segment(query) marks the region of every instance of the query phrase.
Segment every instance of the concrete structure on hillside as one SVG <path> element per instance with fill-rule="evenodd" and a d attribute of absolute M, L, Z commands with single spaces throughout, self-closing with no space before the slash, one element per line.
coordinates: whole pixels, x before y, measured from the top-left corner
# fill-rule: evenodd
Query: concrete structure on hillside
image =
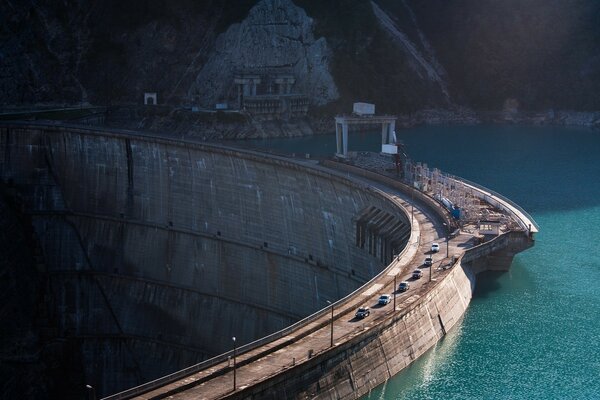
<path fill-rule="evenodd" d="M 59 315 L 51 327 L 41 327 L 55 339 L 77 339 L 86 382 L 93 382 L 101 397 L 131 386 L 135 388 L 111 398 L 251 398 L 357 398 L 385 381 L 429 349 L 454 326 L 468 306 L 478 271 L 509 268 L 513 255 L 533 245 L 536 224 L 514 204 L 483 189 L 471 186 L 485 201 L 515 219 L 515 224 L 503 224 L 497 237 L 485 239 L 469 228 L 450 238 L 458 224 L 430 190 L 417 190 L 399 180 L 344 163 L 301 161 L 162 136 L 23 123 L 0 125 L 0 177 L 20 200 L 43 254 L 38 273 L 50 280 L 39 307 L 48 307 L 47 315 Z M 428 273 L 405 293 L 396 293 L 397 283 L 420 264 L 432 241 L 446 242 Z M 393 293 L 393 304 L 372 310 L 372 316 L 360 323 L 352 318 L 356 306 L 373 303 L 380 293 Z"/>
<path fill-rule="evenodd" d="M 157 105 L 157 93 L 155 92 L 145 92 L 144 95 L 144 105 Z"/>
<path fill-rule="evenodd" d="M 350 125 L 356 125 L 371 126 L 381 124 L 382 148 L 381 152 L 392 154 L 396 154 L 397 150 L 395 146 L 396 142 L 395 129 L 395 125 L 396 117 L 390 116 L 378 116 L 374 114 L 375 110 L 375 106 L 367 103 L 354 103 L 353 111 L 353 115 L 349 116 L 335 116 L 336 138 L 336 156 L 344 158 L 348 157 L 348 134 Z"/>
<path fill-rule="evenodd" d="M 245 110 L 255 117 L 270 119 L 299 117 L 307 114 L 310 101 L 304 94 L 294 92 L 293 87 L 296 80 L 290 68 L 280 67 L 264 67 L 262 68 L 248 69 L 236 72 L 233 82 L 237 89 L 237 103 L 240 110 Z"/>

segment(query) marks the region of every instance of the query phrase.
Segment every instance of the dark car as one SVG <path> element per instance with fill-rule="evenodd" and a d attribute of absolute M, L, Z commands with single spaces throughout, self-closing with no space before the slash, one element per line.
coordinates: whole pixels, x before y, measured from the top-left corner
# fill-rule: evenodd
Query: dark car
<path fill-rule="evenodd" d="M 413 279 L 419 279 L 421 278 L 423 274 L 422 270 L 418 269 L 416 269 L 412 274 Z"/>
<path fill-rule="evenodd" d="M 402 281 L 399 286 L 399 290 L 400 292 L 404 292 L 408 290 L 410 286 L 408 281 Z"/>
<path fill-rule="evenodd" d="M 365 306 L 363 306 L 358 309 L 355 315 L 357 319 L 358 318 L 361 319 L 366 317 L 370 315 L 370 311 L 369 307 Z"/>

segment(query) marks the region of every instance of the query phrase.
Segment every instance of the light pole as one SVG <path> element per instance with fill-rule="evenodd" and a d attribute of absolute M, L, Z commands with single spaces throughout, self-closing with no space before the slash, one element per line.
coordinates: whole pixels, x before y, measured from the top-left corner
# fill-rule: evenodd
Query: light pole
<path fill-rule="evenodd" d="M 233 345 L 233 391 L 237 390 L 236 389 L 236 336 L 232 337 Z"/>
<path fill-rule="evenodd" d="M 414 184 L 413 182 L 413 186 L 411 189 L 411 225 L 413 224 L 414 208 L 414 193 L 415 187 L 414 189 Z"/>
<path fill-rule="evenodd" d="M 397 280 L 397 275 L 394 275 L 394 285 L 392 290 L 393 302 L 393 310 L 396 311 L 396 295 L 395 295 Z"/>
<path fill-rule="evenodd" d="M 445 223 L 443 223 L 444 227 L 446 232 L 445 231 L 446 241 L 446 258 L 450 257 L 449 256 L 449 233 L 448 228 L 449 228 L 447 224 Z"/>
<path fill-rule="evenodd" d="M 89 394 L 88 395 L 89 400 L 96 400 L 95 389 L 89 384 L 85 386 L 88 391 Z"/>
<path fill-rule="evenodd" d="M 448 234 L 446 237 L 446 247 L 447 251 L 446 258 L 449 258 L 449 243 L 450 237 Z"/>
<path fill-rule="evenodd" d="M 431 255 L 431 263 L 429 267 L 430 272 L 429 277 L 429 282 L 431 282 L 432 278 L 432 271 L 434 262 L 433 261 L 433 252 Z"/>
<path fill-rule="evenodd" d="M 331 315 L 330 340 L 330 347 L 333 347 L 333 335 L 334 317 L 334 305 L 328 300 L 327 299 L 327 303 L 331 305 Z"/>

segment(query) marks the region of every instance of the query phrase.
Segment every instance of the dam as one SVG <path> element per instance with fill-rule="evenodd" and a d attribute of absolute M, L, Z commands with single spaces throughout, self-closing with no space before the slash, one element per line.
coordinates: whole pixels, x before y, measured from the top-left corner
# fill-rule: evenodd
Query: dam
<path fill-rule="evenodd" d="M 3 183 L 3 201 L 12 204 L 23 217 L 17 225 L 30 230 L 37 276 L 45 282 L 37 308 L 45 307 L 44 337 L 49 343 L 60 339 L 65 352 L 80 356 L 86 383 L 94 385 L 101 397 L 133 387 L 109 398 L 161 398 L 167 396 L 221 398 L 356 398 L 406 366 L 445 335 L 467 308 L 477 272 L 492 268 L 507 268 L 514 254 L 532 245 L 536 224 L 506 200 L 474 186 L 483 201 L 510 213 L 515 223 L 499 235 L 479 244 L 473 234 L 462 231 L 446 243 L 446 255 L 427 271 L 433 277 L 414 284 L 408 293 L 396 295 L 395 278 L 401 279 L 421 262 L 432 241 L 448 239 L 455 224 L 447 210 L 427 194 L 387 177 L 342 163 L 299 161 L 229 148 L 136 133 L 29 124 L 4 124 L 0 126 L 0 173 Z M 356 306 L 372 302 L 383 290 L 395 294 L 393 307 L 376 309 L 364 323 L 352 319 Z M 236 337 L 237 352 L 232 352 L 232 337 Z"/>

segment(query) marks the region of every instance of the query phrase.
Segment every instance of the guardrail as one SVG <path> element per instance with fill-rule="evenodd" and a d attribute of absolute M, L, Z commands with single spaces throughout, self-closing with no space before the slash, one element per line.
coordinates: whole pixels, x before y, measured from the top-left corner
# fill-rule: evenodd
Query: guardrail
<path fill-rule="evenodd" d="M 346 164 L 327 160 L 323 160 L 322 164 L 331 168 L 346 171 L 383 183 L 388 186 L 392 187 L 410 196 L 413 200 L 417 199 L 423 203 L 428 207 L 436 211 L 436 213 L 443 221 L 449 234 L 459 226 L 456 221 L 442 204 L 426 193 L 419 190 L 403 182 L 377 172 Z"/>
<path fill-rule="evenodd" d="M 535 232 L 539 231 L 539 226 L 531 216 L 531 215 L 516 203 L 509 199 L 505 196 L 484 186 L 474 182 L 468 180 L 461 177 L 452 176 L 451 179 L 466 184 L 475 188 L 482 192 L 486 192 L 504 202 L 508 204 L 510 207 L 500 207 L 509 212 L 520 222 L 521 227 L 528 231 L 534 231 L 528 226 L 530 222 L 534 229 L 535 227 Z M 511 209 L 511 207 L 517 210 L 527 219 L 525 220 Z M 494 204 L 494 205 L 498 206 L 498 204 Z M 482 193 L 485 195 L 487 193 Z"/>

